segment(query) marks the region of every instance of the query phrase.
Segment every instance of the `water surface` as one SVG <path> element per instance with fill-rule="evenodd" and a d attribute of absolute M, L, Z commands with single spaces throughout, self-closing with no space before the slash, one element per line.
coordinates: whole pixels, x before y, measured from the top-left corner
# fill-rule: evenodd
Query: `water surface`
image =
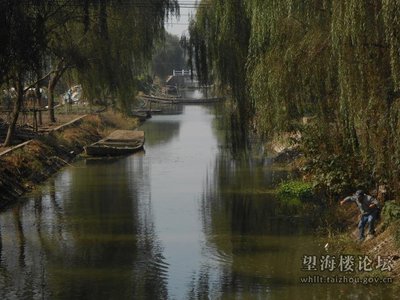
<path fill-rule="evenodd" d="M 214 106 L 189 106 L 183 107 L 183 114 L 155 116 L 143 125 L 146 136 L 145 152 L 121 158 L 100 160 L 82 160 L 63 170 L 49 180 L 38 190 L 20 199 L 18 204 L 1 213 L 0 226 L 0 299 L 312 299 L 373 299 L 380 296 L 389 299 L 394 295 L 386 285 L 352 285 L 300 284 L 300 277 L 323 273 L 304 271 L 302 262 L 305 255 L 324 255 L 323 241 L 316 238 L 308 221 L 298 217 L 289 217 L 286 210 L 277 203 L 271 193 L 275 185 L 290 175 L 287 171 L 272 168 L 260 157 L 233 157 L 225 140 L 227 130 L 216 115 Z"/>

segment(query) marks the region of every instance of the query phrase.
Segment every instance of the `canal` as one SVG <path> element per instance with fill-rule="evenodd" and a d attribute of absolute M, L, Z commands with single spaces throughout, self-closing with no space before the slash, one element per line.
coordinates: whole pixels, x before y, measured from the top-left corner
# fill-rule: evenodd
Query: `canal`
<path fill-rule="evenodd" d="M 390 294 L 386 285 L 300 284 L 301 277 L 311 275 L 328 275 L 323 272 L 305 270 L 304 256 L 318 258 L 326 254 L 323 241 L 316 238 L 306 220 L 288 216 L 287 212 L 274 198 L 271 191 L 277 184 L 291 175 L 287 171 L 273 167 L 259 155 L 233 157 L 226 139 L 226 130 L 215 106 L 183 106 L 181 114 L 154 116 L 141 127 L 146 133 L 145 152 L 117 159 L 81 160 L 59 172 L 36 191 L 24 197 L 14 206 L 1 213 L 0 226 L 0 299 L 313 299 L 372 299 Z"/>

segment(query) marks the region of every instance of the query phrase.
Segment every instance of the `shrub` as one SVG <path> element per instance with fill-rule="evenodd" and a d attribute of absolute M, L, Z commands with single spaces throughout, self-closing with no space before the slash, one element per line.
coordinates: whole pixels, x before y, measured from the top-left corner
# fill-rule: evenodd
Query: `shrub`
<path fill-rule="evenodd" d="M 385 225 L 389 225 L 389 224 L 397 221 L 400 220 L 400 204 L 395 201 L 390 201 L 386 202 L 382 210 L 382 211 L 381 215 Z"/>
<path fill-rule="evenodd" d="M 293 204 L 297 204 L 313 202 L 315 200 L 314 198 L 312 184 L 298 180 L 293 180 L 295 181 L 290 181 L 282 183 L 278 188 L 277 194 L 279 199 L 287 203 Z"/>
<path fill-rule="evenodd" d="M 398 202 L 394 201 L 387 201 L 389 202 L 385 202 L 385 204 L 382 210 L 381 214 L 383 222 L 384 227 L 388 227 L 390 224 L 394 230 L 393 235 L 396 243 L 400 248 L 400 205 Z"/>

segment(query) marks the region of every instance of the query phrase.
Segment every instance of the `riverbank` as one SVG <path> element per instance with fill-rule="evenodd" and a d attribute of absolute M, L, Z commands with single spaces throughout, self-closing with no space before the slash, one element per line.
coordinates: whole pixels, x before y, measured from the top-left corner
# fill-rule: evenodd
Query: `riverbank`
<path fill-rule="evenodd" d="M 131 129 L 136 127 L 140 124 L 136 118 L 127 118 L 115 113 L 107 112 L 100 114 L 79 116 L 71 121 L 50 129 L 47 134 L 43 134 L 23 143 L 10 148 L 6 149 L 0 153 L 0 209 L 12 203 L 22 195 L 33 188 L 38 184 L 44 181 L 76 158 L 83 151 L 83 147 L 97 141 L 105 136 L 115 129 Z"/>
<path fill-rule="evenodd" d="M 337 257 L 344 254 L 350 254 L 368 258 L 375 262 L 385 259 L 385 263 L 389 262 L 385 273 L 376 275 L 383 275 L 391 277 L 396 285 L 400 285 L 400 206 L 396 200 L 389 201 L 378 191 L 368 191 L 377 198 L 383 208 L 380 218 L 376 224 L 376 236 L 368 236 L 364 242 L 358 242 L 358 233 L 359 211 L 356 205 L 339 206 L 339 200 L 345 197 L 333 196 L 326 192 L 311 187 L 315 186 L 309 171 L 305 171 L 306 160 L 300 151 L 301 147 L 301 140 L 296 137 L 295 143 L 291 142 L 293 139 L 291 135 L 286 135 L 270 142 L 269 147 L 275 155 L 272 159 L 273 163 L 285 164 L 300 175 L 298 179 L 283 182 L 278 189 L 278 196 L 287 202 L 287 198 L 291 200 L 296 200 L 297 211 L 306 215 L 310 214 L 310 202 L 315 206 L 320 206 L 318 228 L 317 233 L 324 242 L 326 252 Z"/>
<path fill-rule="evenodd" d="M 338 253 L 355 253 L 360 255 L 367 256 L 374 261 L 378 261 L 379 257 L 388 261 L 386 275 L 394 279 L 396 285 L 400 286 L 400 216 L 399 214 L 400 208 L 399 204 L 394 201 L 388 201 L 384 203 L 379 219 L 376 223 L 376 233 L 374 236 L 368 235 L 363 243 L 358 241 L 359 229 L 358 231 L 359 212 L 355 205 L 351 207 L 337 207 L 334 212 L 338 217 L 342 224 L 342 228 L 330 235 L 327 241 L 332 251 Z"/>

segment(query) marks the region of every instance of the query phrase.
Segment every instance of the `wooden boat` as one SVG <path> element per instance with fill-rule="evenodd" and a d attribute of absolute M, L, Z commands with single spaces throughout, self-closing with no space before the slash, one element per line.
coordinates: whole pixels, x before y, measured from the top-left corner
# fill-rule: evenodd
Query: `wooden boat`
<path fill-rule="evenodd" d="M 211 97 L 207 98 L 203 98 L 197 99 L 193 98 L 188 98 L 178 99 L 176 103 L 187 104 L 201 104 L 216 103 L 220 102 L 225 99 L 223 98 L 225 97 Z"/>
<path fill-rule="evenodd" d="M 141 99 L 147 101 L 159 103 L 170 104 L 201 104 L 214 103 L 219 102 L 225 99 L 224 97 L 220 97 L 202 98 L 198 99 L 194 98 L 174 98 L 160 97 L 144 95 L 139 98 Z"/>
<path fill-rule="evenodd" d="M 166 104 L 172 104 L 176 103 L 176 98 L 159 97 L 151 96 L 144 95 L 144 96 L 137 97 L 142 100 L 152 102 Z"/>
<path fill-rule="evenodd" d="M 134 113 L 138 113 L 153 114 L 161 114 L 162 112 L 162 110 L 160 109 L 136 109 L 135 108 Z"/>
<path fill-rule="evenodd" d="M 118 156 L 123 155 L 130 154 L 143 149 L 145 138 L 143 131 L 129 130 L 116 130 L 107 137 L 97 142 L 85 147 L 84 149 L 87 155 L 94 156 Z"/>

